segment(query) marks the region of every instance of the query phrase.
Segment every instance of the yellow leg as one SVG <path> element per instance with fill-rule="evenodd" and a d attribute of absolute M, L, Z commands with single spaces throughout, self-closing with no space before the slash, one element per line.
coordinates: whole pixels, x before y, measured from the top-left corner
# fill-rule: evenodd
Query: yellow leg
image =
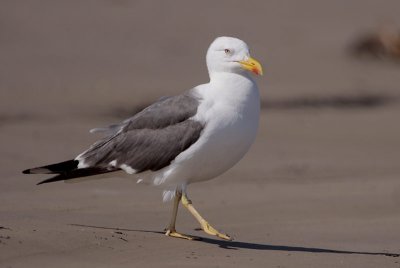
<path fill-rule="evenodd" d="M 178 191 L 177 191 L 175 196 L 172 215 L 171 221 L 168 228 L 164 231 L 166 231 L 165 235 L 172 237 L 185 239 L 190 240 L 196 240 L 199 238 L 191 236 L 190 236 L 176 232 L 175 226 L 177 217 L 178 207 L 182 197 L 182 193 Z"/>
<path fill-rule="evenodd" d="M 216 236 L 222 239 L 231 241 L 232 239 L 231 237 L 226 234 L 221 233 L 212 227 L 198 212 L 194 207 L 192 204 L 191 199 L 190 201 L 184 193 L 180 198 L 183 204 L 196 219 L 200 224 L 203 230 L 208 234 Z"/>

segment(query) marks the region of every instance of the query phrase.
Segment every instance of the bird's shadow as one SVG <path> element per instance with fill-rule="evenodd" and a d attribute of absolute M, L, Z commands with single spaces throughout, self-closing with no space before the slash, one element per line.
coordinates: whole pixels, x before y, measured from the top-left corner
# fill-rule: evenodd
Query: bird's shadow
<path fill-rule="evenodd" d="M 231 250 L 247 249 L 254 250 L 278 251 L 295 252 L 318 253 L 345 254 L 373 255 L 382 256 L 396 257 L 400 257 L 400 253 L 378 252 L 351 251 L 345 250 L 338 250 L 323 248 L 309 247 L 295 246 L 277 245 L 257 243 L 246 242 L 236 241 L 226 241 L 222 240 L 203 237 L 199 237 L 201 240 L 194 240 L 197 242 L 210 244 L 218 246 L 220 248 Z M 149 230 L 129 229 L 98 226 L 78 224 L 69 224 L 72 226 L 85 227 L 89 228 L 104 229 L 119 231 L 136 232 L 149 233 L 160 234 L 164 235 L 166 233 L 159 231 Z"/>

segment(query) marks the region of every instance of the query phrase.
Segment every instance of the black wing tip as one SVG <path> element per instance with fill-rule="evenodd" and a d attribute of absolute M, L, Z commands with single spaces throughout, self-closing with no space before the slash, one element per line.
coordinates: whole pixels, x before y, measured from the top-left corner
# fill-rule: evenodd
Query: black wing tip
<path fill-rule="evenodd" d="M 74 159 L 70 160 L 69 160 L 58 163 L 48 165 L 44 166 L 27 169 L 21 172 L 24 174 L 60 174 L 65 172 L 69 172 L 76 169 L 78 167 L 79 161 Z"/>
<path fill-rule="evenodd" d="M 45 167 L 40 167 L 27 169 L 21 172 L 24 174 L 54 174 L 54 172 L 53 171 L 49 169 L 44 166 Z"/>
<path fill-rule="evenodd" d="M 36 184 L 37 185 L 45 184 L 58 181 L 62 181 L 66 179 L 64 176 L 65 175 L 61 175 L 61 174 L 56 176 L 43 180 Z"/>
<path fill-rule="evenodd" d="M 68 173 L 65 173 L 59 174 L 55 176 L 44 180 L 36 184 L 38 185 L 55 182 L 60 181 L 64 181 L 76 179 L 78 178 L 91 176 L 98 175 L 106 173 L 114 172 L 120 169 L 108 169 L 96 167 L 89 167 L 91 168 L 75 169 Z"/>

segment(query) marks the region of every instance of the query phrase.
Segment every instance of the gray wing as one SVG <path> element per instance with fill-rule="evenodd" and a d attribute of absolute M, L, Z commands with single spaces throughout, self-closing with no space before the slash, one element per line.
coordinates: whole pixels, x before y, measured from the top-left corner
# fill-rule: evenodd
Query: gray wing
<path fill-rule="evenodd" d="M 112 134 L 95 143 L 86 151 L 77 157 L 77 160 L 84 162 L 84 166 L 93 167 L 119 167 L 125 165 L 132 169 L 137 173 L 149 170 L 156 171 L 166 166 L 182 152 L 199 139 L 204 126 L 203 124 L 190 118 L 196 114 L 200 99 L 191 91 L 184 94 L 172 97 L 164 98 L 148 107 L 134 116 L 124 121 L 120 124 L 111 126 L 106 130 Z"/>
<path fill-rule="evenodd" d="M 181 122 L 196 114 L 199 101 L 199 97 L 194 94 L 193 90 L 190 90 L 181 95 L 169 97 L 162 97 L 156 102 L 146 108 L 132 117 L 125 120 L 118 124 L 114 124 L 103 128 L 95 128 L 90 130 L 91 133 L 101 133 L 107 135 L 115 134 L 123 128 L 136 129 L 148 128 L 153 129 L 162 128 L 177 123 Z"/>

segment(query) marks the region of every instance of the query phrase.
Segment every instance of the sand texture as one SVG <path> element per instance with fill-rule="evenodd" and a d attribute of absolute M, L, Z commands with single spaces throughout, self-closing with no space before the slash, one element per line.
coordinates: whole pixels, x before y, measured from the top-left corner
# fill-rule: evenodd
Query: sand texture
<path fill-rule="evenodd" d="M 357 58 L 349 52 L 349 46 L 363 33 L 376 30 L 379 24 L 387 21 L 400 27 L 400 0 L 359 0 L 347 1 L 129 1 L 125 0 L 77 1 L 10 1 L 0 3 L 0 261 L 0 267 L 348 267 L 400 267 L 400 249 L 400 63 L 395 60 L 370 57 Z M 162 203 L 161 190 L 119 178 L 70 184 L 58 183 L 36 186 L 46 176 L 21 174 L 22 169 L 73 158 L 97 139 L 87 130 L 124 119 L 161 96 L 177 94 L 208 79 L 205 63 L 205 52 L 210 42 L 219 35 L 237 36 L 249 43 L 253 56 L 263 63 L 265 75 L 257 78 L 262 98 L 262 115 L 257 140 L 245 158 L 227 173 L 212 181 L 190 185 L 189 195 L 200 212 L 217 228 L 233 236 L 234 242 L 225 242 L 202 233 L 194 219 L 183 208 L 179 211 L 177 228 L 182 232 L 203 237 L 202 241 L 188 241 L 164 237 L 163 230 L 169 222 L 172 203 Z"/>

